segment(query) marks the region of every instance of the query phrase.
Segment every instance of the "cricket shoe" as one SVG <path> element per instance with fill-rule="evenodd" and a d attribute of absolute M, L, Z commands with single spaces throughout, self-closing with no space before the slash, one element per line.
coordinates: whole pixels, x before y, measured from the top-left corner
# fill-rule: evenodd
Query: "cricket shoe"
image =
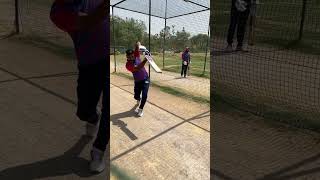
<path fill-rule="evenodd" d="M 103 172 L 106 166 L 106 164 L 104 158 L 104 152 L 98 149 L 93 147 L 93 149 L 91 151 L 91 158 L 90 167 L 90 171 L 94 173 L 99 173 Z"/>
<path fill-rule="evenodd" d="M 138 116 L 141 117 L 142 117 L 144 113 L 143 114 L 143 109 L 140 109 L 139 107 L 138 112 Z"/>

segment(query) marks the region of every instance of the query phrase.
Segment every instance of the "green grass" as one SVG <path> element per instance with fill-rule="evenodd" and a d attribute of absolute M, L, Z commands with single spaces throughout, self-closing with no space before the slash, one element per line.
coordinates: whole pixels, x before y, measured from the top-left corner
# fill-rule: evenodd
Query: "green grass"
<path fill-rule="evenodd" d="M 260 4 L 257 8 L 257 15 L 255 31 L 256 37 L 256 44 L 263 46 L 265 44 L 269 44 L 273 46 L 287 47 L 298 39 L 300 26 L 302 7 L 302 1 L 290 2 L 275 0 L 260 0 Z M 319 29 L 315 28 L 315 23 L 320 24 L 319 20 L 313 17 L 320 17 L 320 3 L 315 0 L 307 1 L 305 21 L 302 41 L 290 48 L 293 50 L 311 54 L 319 55 L 319 45 L 315 45 L 315 38 L 319 33 Z M 213 31 L 215 38 L 225 39 L 226 37 L 230 19 L 230 1 L 217 0 L 213 9 L 214 24 Z"/>
<path fill-rule="evenodd" d="M 122 180 L 136 180 L 136 178 L 134 178 L 131 176 L 130 176 L 126 173 L 125 172 L 125 171 L 116 166 L 111 163 L 110 164 L 110 171 L 111 175 L 115 176 L 117 179 Z"/>
<path fill-rule="evenodd" d="M 209 106 L 210 104 L 210 98 L 208 98 L 200 96 L 194 96 L 193 94 L 189 93 L 184 90 L 183 89 L 166 86 L 160 85 L 159 83 L 151 81 L 151 86 L 161 89 L 159 90 L 161 91 L 178 97 L 182 97 L 190 100 L 196 102 L 205 104 Z M 133 77 L 129 75 L 124 73 L 119 73 L 120 72 L 116 73 L 112 73 L 115 75 L 133 80 Z"/>
<path fill-rule="evenodd" d="M 204 73 L 203 73 L 205 61 L 205 53 L 191 53 L 192 58 L 191 61 L 190 69 L 191 75 L 199 77 L 210 78 L 210 55 L 208 51 L 208 53 L 206 63 L 206 69 Z M 177 73 L 181 73 L 181 54 L 177 53 L 173 55 L 169 55 L 169 54 L 165 55 L 164 68 L 163 67 L 163 56 L 161 52 L 160 54 L 154 55 L 153 56 L 154 59 L 158 66 L 163 70 Z M 120 55 L 116 55 L 116 59 L 121 62 L 125 62 L 126 58 L 124 54 L 118 54 Z M 112 56 L 114 55 L 110 56 L 110 59 L 113 60 L 114 56 Z"/>

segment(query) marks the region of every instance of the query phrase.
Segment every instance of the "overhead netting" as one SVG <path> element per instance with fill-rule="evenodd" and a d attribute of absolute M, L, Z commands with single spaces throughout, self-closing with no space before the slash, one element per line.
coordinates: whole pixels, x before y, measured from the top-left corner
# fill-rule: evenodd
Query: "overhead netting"
<path fill-rule="evenodd" d="M 209 1 L 207 0 L 186 0 L 188 1 L 182 0 L 151 0 L 151 15 L 156 17 L 163 18 L 173 18 L 178 16 L 182 16 L 190 13 L 194 13 L 202 11 L 207 11 L 210 6 L 209 5 Z M 148 0 L 111 0 L 110 5 L 120 9 L 123 9 L 144 14 L 149 16 L 149 5 L 150 1 Z"/>
<path fill-rule="evenodd" d="M 252 6 L 251 12 L 248 18 L 244 43 L 244 48 L 247 52 L 226 51 L 228 30 L 230 22 L 230 18 L 231 0 L 226 1 L 222 0 L 216 0 L 214 6 L 212 6 L 212 26 L 211 55 L 212 63 L 211 65 L 214 96 L 222 98 L 225 101 L 240 109 L 252 112 L 256 114 L 288 122 L 298 126 L 319 127 L 320 101 L 320 18 L 320 2 L 316 0 L 262 0 L 256 1 L 256 6 Z M 235 31 L 234 40 L 234 46 L 238 45 Z"/>

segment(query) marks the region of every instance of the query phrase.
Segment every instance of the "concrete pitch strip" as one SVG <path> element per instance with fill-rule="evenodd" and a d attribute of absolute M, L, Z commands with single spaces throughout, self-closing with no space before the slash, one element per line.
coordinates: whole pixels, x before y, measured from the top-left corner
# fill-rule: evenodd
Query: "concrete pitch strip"
<path fill-rule="evenodd" d="M 209 108 L 192 102 L 188 102 L 182 99 L 164 93 L 151 87 L 149 95 L 149 100 L 145 108 L 145 113 L 143 117 L 137 117 L 134 111 L 136 107 L 132 92 L 133 92 L 133 82 L 124 78 L 115 76 L 111 76 L 111 80 L 112 84 L 111 89 L 111 144 L 110 155 L 111 162 L 120 167 L 138 179 L 210 179 L 210 128 L 210 119 Z"/>

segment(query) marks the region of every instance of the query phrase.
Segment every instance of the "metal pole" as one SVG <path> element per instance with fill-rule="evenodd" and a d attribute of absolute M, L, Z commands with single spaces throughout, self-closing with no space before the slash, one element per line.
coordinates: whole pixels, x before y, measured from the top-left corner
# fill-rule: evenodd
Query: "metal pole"
<path fill-rule="evenodd" d="M 116 72 L 116 63 L 117 65 L 116 58 L 116 51 L 115 47 L 116 49 L 115 38 L 115 25 L 114 20 L 115 22 L 114 17 L 114 6 L 112 6 L 112 24 L 113 34 L 112 32 L 113 36 L 112 34 L 113 38 L 113 46 L 114 60 L 114 72 Z"/>
<path fill-rule="evenodd" d="M 306 5 L 306 1 L 308 0 L 303 0 L 302 10 L 301 14 L 301 18 L 300 27 L 299 36 L 298 40 L 300 41 L 302 39 L 304 27 L 305 17 Z"/>
<path fill-rule="evenodd" d="M 149 39 L 148 46 L 150 47 L 148 47 L 150 54 L 151 52 L 151 0 L 149 0 Z M 149 65 L 149 79 L 151 77 L 150 64 Z"/>
<path fill-rule="evenodd" d="M 167 20 L 165 17 L 165 23 L 164 34 L 163 49 L 163 68 L 164 70 L 165 63 L 164 62 L 165 58 L 165 54 L 166 40 L 166 32 Z"/>
<path fill-rule="evenodd" d="M 19 0 L 15 0 L 15 21 L 16 33 L 19 34 L 20 32 L 19 16 Z"/>
<path fill-rule="evenodd" d="M 208 37 L 206 47 L 206 52 L 204 65 L 203 74 L 202 72 L 203 76 L 205 74 L 206 64 L 207 59 L 208 49 L 210 37 L 210 17 L 209 20 L 208 33 L 207 32 Z"/>
<path fill-rule="evenodd" d="M 163 70 L 165 66 L 165 61 L 164 63 L 165 59 L 165 54 L 166 40 L 166 34 L 167 20 L 167 0 L 166 1 L 165 16 L 165 22 L 164 35 L 163 50 Z"/>

